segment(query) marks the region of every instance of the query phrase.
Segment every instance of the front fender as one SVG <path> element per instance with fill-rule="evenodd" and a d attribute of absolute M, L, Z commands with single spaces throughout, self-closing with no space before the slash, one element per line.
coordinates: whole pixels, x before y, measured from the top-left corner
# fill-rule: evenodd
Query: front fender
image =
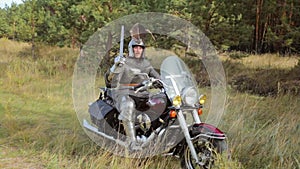
<path fill-rule="evenodd" d="M 200 137 L 205 137 L 215 139 L 222 139 L 222 140 L 226 138 L 226 136 L 221 130 L 214 126 L 206 123 L 197 123 L 199 124 L 194 124 L 194 125 L 190 127 L 190 134 L 193 140 L 194 137 L 195 138 L 202 136 Z"/>

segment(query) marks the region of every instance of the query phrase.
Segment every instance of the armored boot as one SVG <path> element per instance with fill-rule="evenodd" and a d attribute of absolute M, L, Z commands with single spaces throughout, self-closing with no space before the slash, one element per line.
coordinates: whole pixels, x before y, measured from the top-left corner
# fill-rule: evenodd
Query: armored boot
<path fill-rule="evenodd" d="M 118 119 L 122 121 L 127 138 L 130 144 L 129 145 L 129 149 L 132 151 L 137 150 L 141 150 L 141 147 L 138 145 L 136 137 L 135 120 L 134 106 L 134 102 L 131 98 L 127 97 L 124 99 L 121 106 L 120 105 L 121 110 L 120 114 L 118 118 Z"/>
<path fill-rule="evenodd" d="M 137 141 L 136 136 L 136 134 L 134 122 L 130 121 L 123 120 L 123 124 L 125 131 L 126 134 L 128 138 L 130 143 L 129 144 L 129 148 L 131 151 L 140 150 L 141 150 L 141 148 Z"/>

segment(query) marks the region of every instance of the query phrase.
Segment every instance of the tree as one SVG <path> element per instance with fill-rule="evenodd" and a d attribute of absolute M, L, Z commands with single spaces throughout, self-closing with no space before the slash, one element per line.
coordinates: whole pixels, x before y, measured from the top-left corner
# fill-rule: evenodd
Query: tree
<path fill-rule="evenodd" d="M 0 38 L 4 37 L 8 37 L 9 27 L 7 19 L 7 13 L 5 9 L 1 9 L 0 7 Z"/>
<path fill-rule="evenodd" d="M 17 29 L 18 34 L 19 32 L 18 38 L 22 39 L 23 41 L 27 41 L 31 43 L 32 48 L 31 50 L 32 58 L 35 59 L 36 59 L 37 56 L 35 52 L 36 52 L 36 48 L 35 50 L 36 45 L 37 27 L 38 24 L 42 24 L 44 22 L 40 19 L 42 19 L 39 15 L 39 10 L 37 4 L 37 0 L 28 0 L 23 3 L 25 4 L 20 4 L 18 7 L 18 9 L 21 15 L 18 17 L 20 18 L 18 24 L 16 25 Z"/>
<path fill-rule="evenodd" d="M 147 12 L 156 12 L 169 13 L 190 21 L 201 30 L 205 33 L 216 47 L 221 50 L 239 50 L 258 53 L 270 52 L 291 53 L 299 53 L 300 25 L 300 1 L 294 0 L 255 0 L 250 1 L 228 0 L 172 0 L 160 1 L 156 0 L 150 1 L 134 0 L 124 1 L 102 0 L 27 0 L 22 4 L 18 5 L 14 4 L 10 7 L 5 8 L 0 10 L 0 14 L 4 17 L 0 17 L 0 37 L 7 37 L 11 39 L 31 42 L 34 46 L 35 42 L 40 42 L 52 45 L 63 46 L 79 47 L 88 40 L 91 35 L 108 23 L 123 16 L 136 13 Z M 151 45 L 158 45 L 167 48 L 172 48 L 172 43 L 164 43 L 169 40 L 167 36 L 161 36 L 154 41 L 150 40 Z M 116 35 L 112 32 L 107 38 L 107 49 L 110 48 L 109 41 Z"/>

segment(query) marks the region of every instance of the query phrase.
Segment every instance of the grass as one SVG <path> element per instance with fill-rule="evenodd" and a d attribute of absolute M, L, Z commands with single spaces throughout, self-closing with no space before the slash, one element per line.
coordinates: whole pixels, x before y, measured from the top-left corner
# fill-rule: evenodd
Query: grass
<path fill-rule="evenodd" d="M 0 168 L 14 169 L 27 168 L 108 168 L 124 169 L 131 168 L 142 168 L 146 169 L 167 168 L 176 169 L 180 167 L 179 160 L 175 158 L 158 156 L 147 159 L 127 159 L 113 155 L 105 151 L 90 140 L 81 128 L 72 104 L 72 78 L 73 66 L 79 52 L 75 49 L 40 46 L 40 50 L 38 59 L 33 61 L 29 55 L 25 55 L 31 49 L 27 44 L 14 42 L 4 39 L 0 39 L 0 51 L 1 55 L 0 62 L 1 71 L 0 78 Z M 225 158 L 219 158 L 215 168 L 250 168 L 300 168 L 300 145 L 299 141 L 300 127 L 300 98 L 292 95 L 282 95 L 275 97 L 258 97 L 253 95 L 241 93 L 228 89 L 228 100 L 226 106 L 226 112 L 221 123 L 218 127 L 227 133 L 232 156 L 231 162 Z"/>
<path fill-rule="evenodd" d="M 229 60 L 235 62 L 241 63 L 247 67 L 250 68 L 262 68 L 273 69 L 271 68 L 280 69 L 290 69 L 297 65 L 298 63 L 299 58 L 296 57 L 298 56 L 283 57 L 277 54 L 270 54 L 254 55 L 250 55 L 246 57 L 242 57 L 238 59 L 234 59 L 230 58 L 230 54 L 226 53 L 222 53 L 220 58 L 223 60 Z"/>
<path fill-rule="evenodd" d="M 234 93 L 236 94 L 231 93 L 227 106 L 227 110 L 223 124 L 223 129 L 228 132 L 228 135 L 232 149 L 233 156 L 238 159 L 247 168 L 298 168 L 300 167 L 298 162 L 300 149 L 299 146 L 299 139 L 300 127 L 299 123 L 300 119 L 300 109 L 299 107 L 300 101 L 299 97 L 286 95 L 274 98 L 268 97 L 257 97 L 246 94 Z"/>

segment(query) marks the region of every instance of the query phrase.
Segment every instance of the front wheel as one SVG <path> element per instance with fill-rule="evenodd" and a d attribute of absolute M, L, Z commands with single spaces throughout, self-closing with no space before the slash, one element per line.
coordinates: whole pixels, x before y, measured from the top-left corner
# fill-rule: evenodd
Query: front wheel
<path fill-rule="evenodd" d="M 217 153 L 222 153 L 228 150 L 227 145 L 227 144 L 225 140 L 218 140 L 202 138 L 200 138 L 200 137 L 192 141 L 195 148 L 199 161 L 198 165 L 192 156 L 192 155 L 189 147 L 186 145 L 183 151 L 182 158 L 182 167 L 185 169 L 207 169 L 211 168 L 217 156 Z"/>

